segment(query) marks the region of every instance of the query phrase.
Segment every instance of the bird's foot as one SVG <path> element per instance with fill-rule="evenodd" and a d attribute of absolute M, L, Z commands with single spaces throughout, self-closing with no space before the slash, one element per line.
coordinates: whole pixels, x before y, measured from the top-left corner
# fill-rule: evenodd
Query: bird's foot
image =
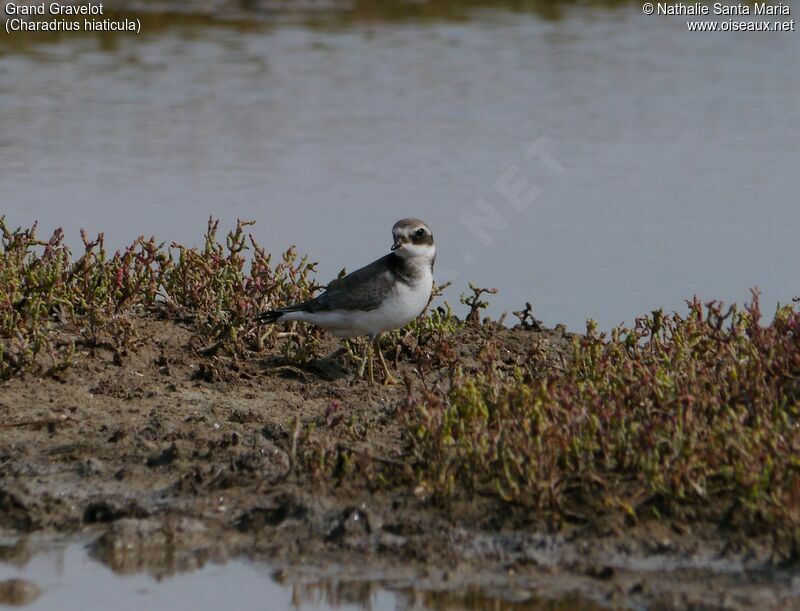
<path fill-rule="evenodd" d="M 387 365 L 384 357 L 378 346 L 377 351 L 380 363 L 383 376 L 383 386 L 397 385 L 398 383 L 396 379 L 392 375 Z"/>
<path fill-rule="evenodd" d="M 374 383 L 373 362 L 372 355 L 370 354 L 367 371 L 368 375 L 368 380 L 371 385 L 375 384 Z"/>
<path fill-rule="evenodd" d="M 383 386 L 394 386 L 400 384 L 391 374 L 388 370 L 384 371 Z"/>
<path fill-rule="evenodd" d="M 363 379 L 365 374 L 366 369 L 369 362 L 370 369 L 372 365 L 371 361 L 372 357 L 369 344 L 366 344 L 364 350 L 362 358 L 357 371 L 356 379 Z"/>

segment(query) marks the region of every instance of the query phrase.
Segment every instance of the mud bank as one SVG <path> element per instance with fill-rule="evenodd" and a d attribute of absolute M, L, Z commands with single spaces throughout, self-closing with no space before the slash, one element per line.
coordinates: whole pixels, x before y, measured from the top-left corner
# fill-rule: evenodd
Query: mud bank
<path fill-rule="evenodd" d="M 119 573 L 146 572 L 166 576 L 237 556 L 266 561 L 277 567 L 279 582 L 303 582 L 310 574 L 343 582 L 373 580 L 463 600 L 477 589 L 507 600 L 575 599 L 603 606 L 782 608 L 798 603 L 800 581 L 794 568 L 776 564 L 768 541 L 746 540 L 702 522 L 661 521 L 626 523 L 614 514 L 553 525 L 535 512 L 516 510 L 483 494 L 438 506 L 420 489 L 381 487 L 367 477 L 332 478 L 319 475 L 302 456 L 304 444 L 349 450 L 354 459 L 393 465 L 403 460 L 404 444 L 400 417 L 412 393 L 447 382 L 445 373 L 422 380 L 407 360 L 396 365 L 406 384 L 388 388 L 353 379 L 350 361 L 338 341 L 324 337 L 321 355 L 304 366 L 290 365 L 277 350 L 246 361 L 202 352 L 190 327 L 146 316 L 135 320 L 137 334 L 145 340 L 122 356 L 101 350 L 79 354 L 76 364 L 54 378 L 28 375 L 3 382 L 0 391 L 0 525 L 8 541 L 67 533 L 92 540 L 91 554 Z M 464 327 L 455 333 L 461 367 L 474 368 L 488 339 L 496 344 L 500 360 L 512 365 L 534 345 L 543 348 L 555 367 L 569 357 L 572 337 L 562 330 L 510 329 L 493 324 Z"/>

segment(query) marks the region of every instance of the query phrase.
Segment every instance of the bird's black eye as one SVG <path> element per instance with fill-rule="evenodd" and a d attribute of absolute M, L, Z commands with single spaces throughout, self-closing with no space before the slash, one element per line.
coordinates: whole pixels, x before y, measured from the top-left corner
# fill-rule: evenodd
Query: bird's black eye
<path fill-rule="evenodd" d="M 417 237 L 421 237 L 425 235 L 425 230 L 424 228 L 420 228 L 416 230 L 415 234 Z"/>

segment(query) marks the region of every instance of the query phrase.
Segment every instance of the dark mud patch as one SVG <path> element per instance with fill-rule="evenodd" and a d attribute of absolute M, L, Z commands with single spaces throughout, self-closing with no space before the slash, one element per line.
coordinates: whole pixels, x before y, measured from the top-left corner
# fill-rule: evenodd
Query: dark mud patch
<path fill-rule="evenodd" d="M 613 518 L 578 516 L 557 529 L 540 516 L 514 511 L 481 494 L 443 509 L 412 489 L 376 489 L 368 480 L 323 478 L 298 462 L 297 429 L 310 427 L 327 447 L 347 447 L 376 461 L 397 462 L 403 450 L 398 412 L 406 402 L 408 388 L 373 386 L 351 379 L 352 367 L 335 340 L 325 340 L 322 358 L 302 367 L 287 364 L 278 353 L 249 361 L 217 355 L 198 355 L 190 330 L 170 322 L 145 319 L 137 321 L 139 335 L 156 338 L 121 359 L 98 351 L 94 358 L 84 355 L 57 379 L 28 376 L 0 384 L 0 528 L 13 537 L 32 531 L 91 537 L 91 555 L 119 573 L 146 572 L 164 577 L 242 556 L 280 567 L 276 576 L 285 584 L 327 579 L 336 584 L 384 583 L 394 589 L 412 588 L 432 607 L 484 608 L 483 596 L 540 608 L 541 600 L 581 601 L 581 605 L 662 607 L 786 608 L 799 603 L 800 579 L 792 569 L 774 565 L 768 541 L 743 540 L 712 525 L 662 522 L 616 523 Z M 493 342 L 501 360 L 511 367 L 535 346 L 555 368 L 570 356 L 571 338 L 561 330 L 507 329 L 490 325 L 460 330 L 454 342 L 462 368 L 476 367 L 487 340 Z M 447 384 L 446 373 L 421 381 L 412 364 L 402 360 L 396 366 L 412 388 Z"/>

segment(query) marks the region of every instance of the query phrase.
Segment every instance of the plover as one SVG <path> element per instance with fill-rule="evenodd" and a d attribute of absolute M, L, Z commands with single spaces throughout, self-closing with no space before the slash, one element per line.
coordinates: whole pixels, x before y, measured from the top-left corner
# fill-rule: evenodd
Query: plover
<path fill-rule="evenodd" d="M 322 294 L 308 301 L 262 313 L 259 319 L 265 322 L 303 321 L 328 329 L 337 337 L 350 338 L 367 335 L 369 339 L 358 375 L 363 375 L 365 366 L 369 364 L 369 380 L 374 383 L 371 351 L 377 352 L 386 384 L 395 384 L 379 347 L 381 334 L 405 326 L 423 312 L 430 300 L 433 286 L 433 269 L 436 253 L 433 234 L 428 226 L 420 219 L 408 218 L 396 222 L 392 229 L 393 242 L 390 253 L 368 265 L 330 283 Z"/>

